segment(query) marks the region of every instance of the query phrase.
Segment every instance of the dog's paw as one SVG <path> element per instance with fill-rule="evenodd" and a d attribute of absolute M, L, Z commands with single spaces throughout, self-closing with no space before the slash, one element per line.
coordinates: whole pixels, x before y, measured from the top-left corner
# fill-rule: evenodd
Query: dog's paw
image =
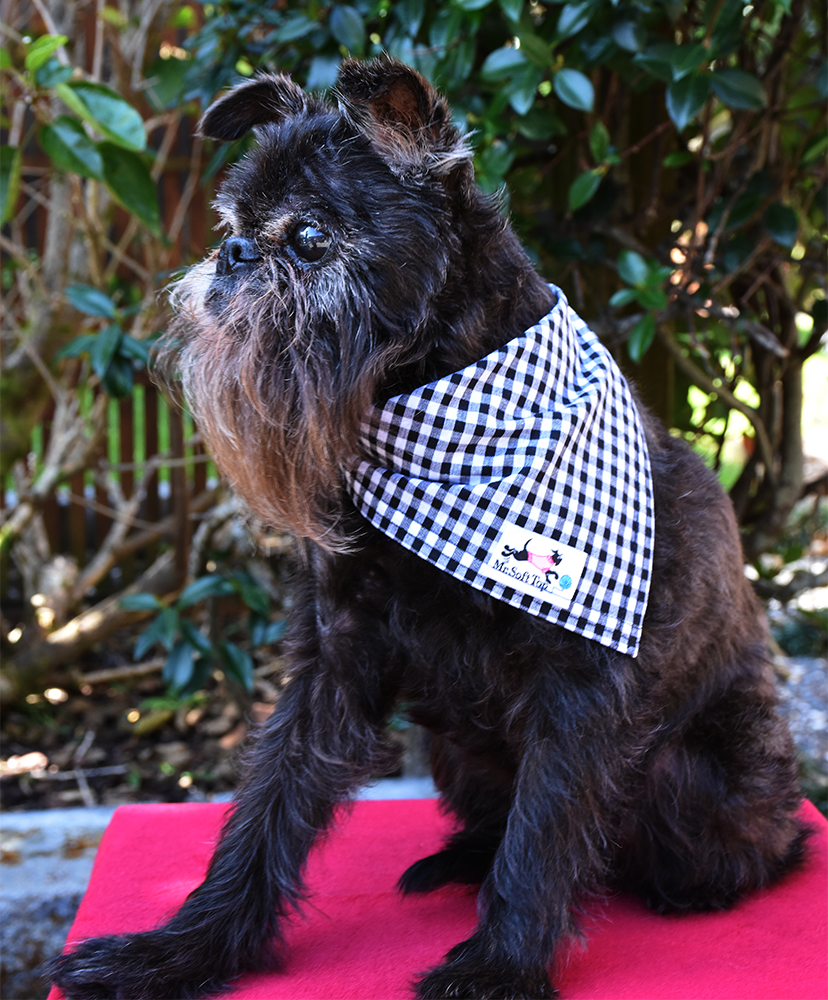
<path fill-rule="evenodd" d="M 452 997 L 458 1000 L 549 1000 L 557 995 L 551 984 L 545 971 L 532 975 L 514 970 L 465 961 L 449 962 L 434 969 L 422 977 L 416 985 L 416 997 L 420 1000 L 447 1000 Z"/>
<path fill-rule="evenodd" d="M 472 848 L 465 845 L 452 845 L 437 853 L 421 859 L 409 867 L 400 878 L 397 884 L 403 894 L 430 892 L 450 883 L 457 883 L 465 885 L 480 885 L 485 878 L 492 864 L 495 850 Z"/>
<path fill-rule="evenodd" d="M 161 932 L 89 939 L 45 966 L 45 977 L 50 979 L 61 989 L 68 1000 L 194 1000 L 198 997 L 221 992 L 225 987 L 224 981 L 203 968 L 199 970 L 182 968 L 171 955 Z"/>

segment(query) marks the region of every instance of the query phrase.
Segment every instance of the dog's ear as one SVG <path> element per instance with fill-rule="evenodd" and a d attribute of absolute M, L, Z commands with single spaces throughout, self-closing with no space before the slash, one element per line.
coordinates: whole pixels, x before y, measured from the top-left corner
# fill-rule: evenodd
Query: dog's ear
<path fill-rule="evenodd" d="M 347 60 L 341 65 L 337 87 L 340 109 L 353 124 L 363 132 L 395 170 L 414 169 L 446 174 L 460 161 L 470 161 L 470 151 L 452 123 L 447 103 L 420 74 L 401 62 L 385 57 L 368 62 Z"/>
<path fill-rule="evenodd" d="M 299 114 L 307 109 L 309 102 L 307 95 L 285 75 L 262 75 L 237 86 L 225 93 L 209 107 L 198 124 L 198 131 L 201 136 L 224 140 L 235 140 L 256 126 Z"/>

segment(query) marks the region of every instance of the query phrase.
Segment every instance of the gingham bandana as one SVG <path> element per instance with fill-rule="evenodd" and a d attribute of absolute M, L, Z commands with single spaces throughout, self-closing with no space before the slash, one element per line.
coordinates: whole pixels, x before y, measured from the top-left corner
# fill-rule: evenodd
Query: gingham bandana
<path fill-rule="evenodd" d="M 624 378 L 598 338 L 570 308 L 561 290 L 551 286 L 558 299 L 549 314 L 525 333 L 474 364 L 373 409 L 362 424 L 363 458 L 347 474 L 348 489 L 359 511 L 380 531 L 454 577 L 507 603 L 625 653 L 636 655 L 647 603 L 653 555 L 653 504 L 650 466 L 639 417 Z"/>

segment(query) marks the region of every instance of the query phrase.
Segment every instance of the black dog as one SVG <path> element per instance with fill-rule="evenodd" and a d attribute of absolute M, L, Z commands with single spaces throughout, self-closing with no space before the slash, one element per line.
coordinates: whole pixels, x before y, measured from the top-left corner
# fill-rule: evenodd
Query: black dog
<path fill-rule="evenodd" d="M 401 874 L 403 892 L 425 892 L 449 882 L 480 883 L 480 926 L 415 985 L 418 997 L 537 998 L 554 994 L 546 971 L 559 943 L 576 929 L 572 910 L 582 894 L 621 884 L 640 890 L 658 910 L 720 909 L 782 875 L 803 853 L 795 762 L 789 734 L 777 715 L 761 614 L 742 572 L 742 554 L 731 508 L 713 476 L 687 448 L 631 403 L 628 389 L 595 339 L 532 269 L 496 203 L 475 188 L 469 151 L 451 123 L 447 106 L 422 78 L 397 62 L 344 63 L 336 108 L 308 96 L 284 76 L 264 76 L 238 86 L 211 106 L 200 125 L 204 135 L 230 141 L 255 128 L 259 144 L 230 174 L 217 203 L 231 236 L 178 286 L 173 366 L 219 465 L 259 517 L 289 525 L 303 542 L 290 634 L 291 677 L 276 711 L 255 736 L 244 782 L 206 878 L 170 922 L 152 932 L 87 941 L 52 964 L 53 977 L 70 998 L 185 998 L 219 991 L 241 973 L 276 960 L 282 921 L 303 898 L 302 872 L 309 850 L 340 802 L 370 778 L 394 767 L 384 725 L 398 702 L 433 734 L 433 774 L 459 825 L 444 849 Z"/>

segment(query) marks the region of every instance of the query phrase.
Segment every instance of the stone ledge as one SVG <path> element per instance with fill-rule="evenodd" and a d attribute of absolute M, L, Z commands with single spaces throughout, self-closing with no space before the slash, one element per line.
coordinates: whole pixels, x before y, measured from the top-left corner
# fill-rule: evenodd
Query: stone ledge
<path fill-rule="evenodd" d="M 37 1000 L 48 993 L 38 973 L 41 963 L 60 952 L 90 877 L 98 845 L 115 807 L 97 807 L 90 809 L 60 809 L 23 813 L 5 813 L 0 816 L 0 995 L 6 1000 Z"/>

